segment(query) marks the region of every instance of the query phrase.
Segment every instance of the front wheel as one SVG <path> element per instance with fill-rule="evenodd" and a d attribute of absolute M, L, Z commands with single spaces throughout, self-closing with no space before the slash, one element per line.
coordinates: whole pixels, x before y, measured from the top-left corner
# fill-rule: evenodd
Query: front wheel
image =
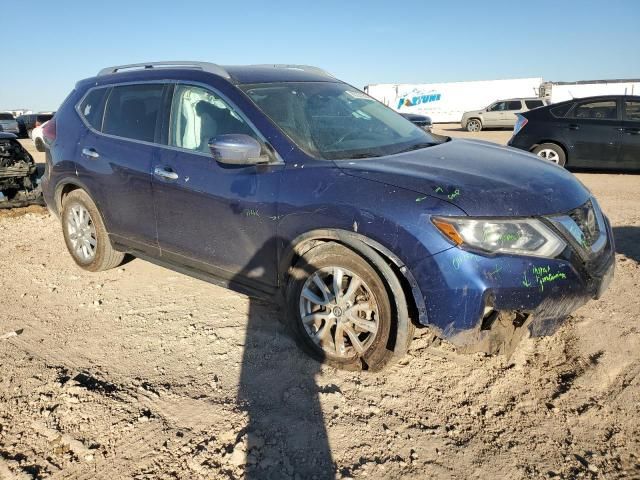
<path fill-rule="evenodd" d="M 61 217 L 63 233 L 66 245 L 75 262 L 82 268 L 89 271 L 96 272 L 114 268 L 121 264 L 124 258 L 124 254 L 113 249 L 100 214 L 96 206 L 87 193 L 82 190 L 73 190 L 64 198 Z"/>
<path fill-rule="evenodd" d="M 475 119 L 470 119 L 467 123 L 466 127 L 468 132 L 480 132 L 482 129 L 482 125 L 481 120 L 473 118 Z"/>
<path fill-rule="evenodd" d="M 391 301 L 384 281 L 375 269 L 364 259 L 348 248 L 336 243 L 327 243 L 314 248 L 299 259 L 292 272 L 287 296 L 290 324 L 300 345 L 315 358 L 334 367 L 349 370 L 368 369 L 379 370 L 385 366 L 394 354 L 388 347 L 392 323 Z"/>
<path fill-rule="evenodd" d="M 556 164 L 564 167 L 566 163 L 566 156 L 564 150 L 559 146 L 553 143 L 543 143 L 535 148 L 532 152 L 541 158 Z"/>

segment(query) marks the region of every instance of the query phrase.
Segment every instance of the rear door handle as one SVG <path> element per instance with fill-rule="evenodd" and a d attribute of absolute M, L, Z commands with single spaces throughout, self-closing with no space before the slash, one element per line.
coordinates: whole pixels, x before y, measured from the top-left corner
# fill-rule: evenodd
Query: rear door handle
<path fill-rule="evenodd" d="M 575 124 L 569 124 L 567 128 L 571 130 L 579 130 L 579 125 Z"/>
<path fill-rule="evenodd" d="M 83 148 L 82 150 L 82 154 L 83 156 L 95 159 L 99 158 L 99 153 L 93 148 Z"/>
<path fill-rule="evenodd" d="M 154 175 L 155 175 L 164 179 L 169 180 L 177 180 L 179 177 L 179 175 L 168 167 L 155 167 L 154 171 Z"/>

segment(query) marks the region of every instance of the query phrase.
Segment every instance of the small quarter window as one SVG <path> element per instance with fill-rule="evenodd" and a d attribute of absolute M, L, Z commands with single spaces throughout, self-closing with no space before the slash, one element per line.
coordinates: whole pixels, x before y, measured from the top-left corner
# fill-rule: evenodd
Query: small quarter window
<path fill-rule="evenodd" d="M 564 103 L 550 109 L 550 110 L 553 116 L 557 118 L 564 118 L 573 105 L 573 103 Z"/>
<path fill-rule="evenodd" d="M 96 130 L 100 131 L 102 127 L 102 121 L 104 109 L 104 101 L 107 90 L 106 88 L 99 88 L 91 91 L 85 98 L 80 105 L 79 110 L 80 115 Z"/>

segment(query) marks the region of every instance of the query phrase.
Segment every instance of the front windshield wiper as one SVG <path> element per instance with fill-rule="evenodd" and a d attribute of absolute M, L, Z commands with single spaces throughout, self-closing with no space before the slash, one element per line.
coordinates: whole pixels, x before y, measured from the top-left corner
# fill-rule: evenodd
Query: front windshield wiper
<path fill-rule="evenodd" d="M 434 146 L 440 144 L 437 142 L 421 142 L 423 143 L 418 143 L 411 146 L 405 149 L 396 152 L 396 154 L 403 153 L 407 152 L 421 149 Z"/>
<path fill-rule="evenodd" d="M 361 153 L 353 155 L 351 155 L 347 158 L 352 159 L 356 159 L 371 158 L 380 157 L 381 155 L 368 152 L 370 153 Z"/>

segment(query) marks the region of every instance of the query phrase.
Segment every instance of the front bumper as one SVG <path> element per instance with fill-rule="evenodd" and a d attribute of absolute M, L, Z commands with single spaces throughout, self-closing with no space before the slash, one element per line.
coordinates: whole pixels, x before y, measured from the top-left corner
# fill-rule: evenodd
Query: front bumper
<path fill-rule="evenodd" d="M 561 321 L 578 308 L 592 299 L 597 299 L 604 293 L 613 277 L 615 260 L 613 239 L 610 223 L 605 219 L 607 237 L 606 244 L 596 257 L 586 263 L 570 245 L 558 258 L 551 259 L 510 255 L 485 256 L 454 247 L 422 261 L 414 271 L 414 276 L 424 295 L 429 325 L 454 344 L 462 345 L 470 339 L 469 331 L 480 329 L 484 318 L 491 312 L 514 312 L 533 318 L 535 322 Z"/>

